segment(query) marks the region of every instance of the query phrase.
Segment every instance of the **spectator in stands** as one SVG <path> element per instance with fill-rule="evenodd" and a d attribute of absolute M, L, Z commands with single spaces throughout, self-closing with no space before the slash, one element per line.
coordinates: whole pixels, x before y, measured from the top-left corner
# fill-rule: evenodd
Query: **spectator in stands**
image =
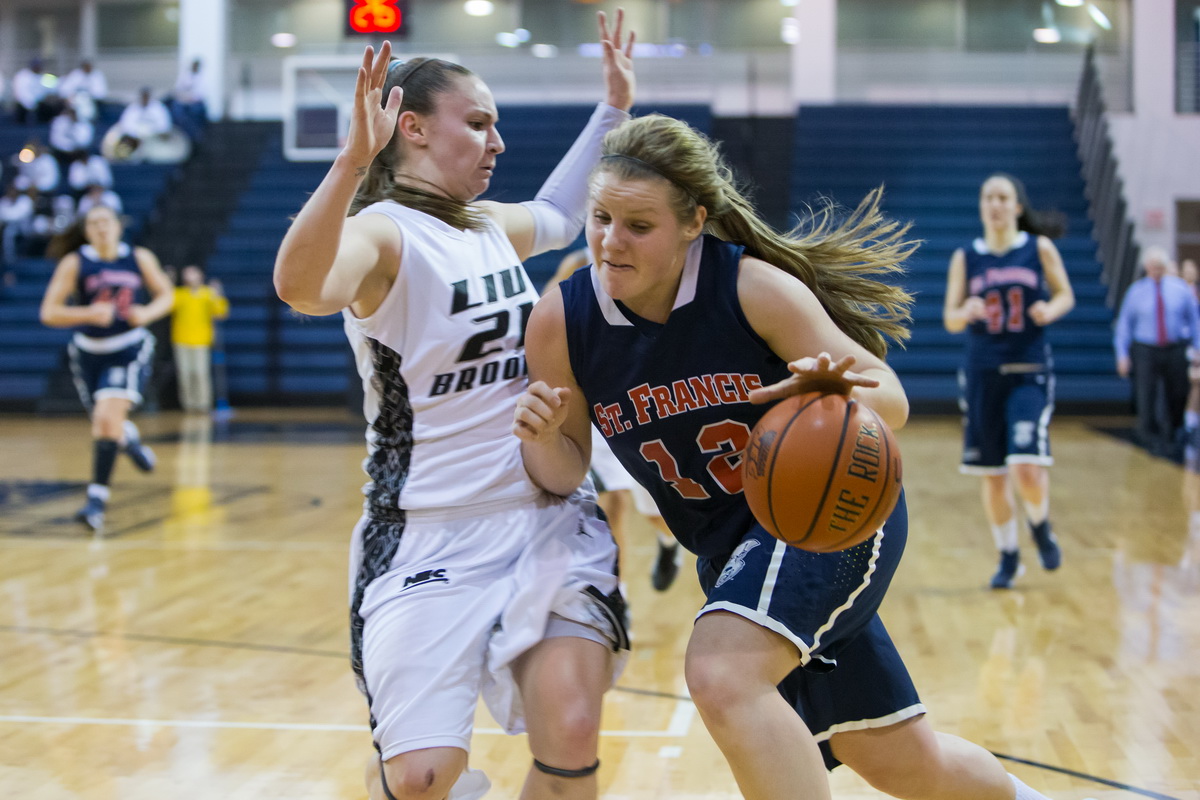
<path fill-rule="evenodd" d="M 20 255 L 19 242 L 29 236 L 34 214 L 34 204 L 28 193 L 18 189 L 16 185 L 9 185 L 0 201 L 0 226 L 2 226 L 2 250 L 3 260 L 7 271 Z"/>
<path fill-rule="evenodd" d="M 119 136 L 118 150 L 124 157 L 136 159 L 136 152 L 146 138 L 166 136 L 171 130 L 172 126 L 170 114 L 164 105 L 153 97 L 149 86 L 140 90 L 139 99 L 125 108 L 116 126 Z"/>
<path fill-rule="evenodd" d="M 1200 359 L 1200 353 L 1190 352 L 1189 378 L 1190 388 L 1184 416 L 1184 431 L 1185 447 L 1191 447 L 1195 455 L 1200 455 Z M 1195 260 L 1186 257 L 1180 264 L 1180 276 L 1191 288 L 1194 296 L 1200 301 L 1200 269 Z M 1197 458 L 1191 458 L 1188 463 L 1193 467 L 1197 466 Z"/>
<path fill-rule="evenodd" d="M 111 168 L 106 158 L 102 155 L 94 153 L 79 153 L 67 168 L 67 182 L 72 191 L 78 194 L 82 194 L 92 185 L 97 184 L 107 189 L 113 185 L 113 178 Z"/>
<path fill-rule="evenodd" d="M 13 156 L 12 162 L 18 172 L 14 180 L 22 190 L 33 186 L 43 195 L 55 192 L 61 181 L 61 173 L 57 159 L 49 151 L 45 144 L 39 140 L 33 139 L 19 152 Z"/>
<path fill-rule="evenodd" d="M 78 202 L 76 213 L 81 217 L 85 215 L 94 207 L 98 205 L 104 206 L 114 209 L 119 215 L 123 210 L 123 204 L 119 195 L 114 191 L 97 182 L 87 186 L 85 192 Z"/>
<path fill-rule="evenodd" d="M 1055 570 L 1061 565 L 1061 552 L 1049 520 L 1049 464 L 1048 426 L 1053 409 L 1050 349 L 1043 330 L 1074 308 L 1074 294 L 1061 257 L 1051 239 L 1065 231 L 1065 221 L 1057 214 L 1034 210 L 1022 183 L 1010 174 L 994 173 L 981 186 L 978 204 L 984 235 L 954 252 L 949 266 L 943 313 L 944 326 L 950 333 L 969 333 L 963 366 L 964 442 L 961 471 L 982 476 L 984 509 L 999 553 L 999 565 L 989 584 L 994 589 L 1009 589 L 1023 570 L 1020 563 L 1017 509 L 1012 501 L 1014 488 L 1020 500 L 1044 570 Z"/>
<path fill-rule="evenodd" d="M 1140 444 L 1157 455 L 1178 458 L 1182 451 L 1181 434 L 1189 389 L 1188 348 L 1200 353 L 1200 308 L 1194 291 L 1183 278 L 1168 274 L 1171 260 L 1161 247 L 1149 247 L 1142 258 L 1144 276 L 1130 285 L 1121 303 L 1114 334 L 1117 372 L 1123 379 L 1132 376 L 1137 423 L 1135 433 Z M 1163 407 L 1166 412 L 1165 420 L 1161 414 Z"/>
<path fill-rule="evenodd" d="M 203 272 L 199 266 L 189 265 L 182 269 L 182 285 L 176 287 L 174 310 L 172 316 L 171 333 L 181 405 L 185 412 L 207 413 L 212 410 L 211 349 L 215 336 L 215 321 L 228 317 L 229 303 L 223 294 L 220 280 L 213 279 L 205 285 Z"/>
<path fill-rule="evenodd" d="M 85 505 L 77 512 L 77 519 L 96 533 L 103 529 L 112 472 L 119 452 L 125 452 L 139 469 L 149 472 L 155 465 L 154 454 L 142 443 L 136 427 L 128 419 L 129 412 L 141 402 L 153 356 L 155 340 L 145 326 L 170 313 L 174 298 L 173 288 L 151 251 L 121 242 L 123 230 L 118 215 L 111 208 L 95 207 L 66 235 L 57 239 L 52 253 L 62 255 L 43 297 L 40 312 L 41 323 L 51 327 L 77 329 L 68 350 L 82 402 L 91 414 L 93 445 L 92 474 Z M 75 305 L 67 303 L 73 295 L 80 301 Z"/>
<path fill-rule="evenodd" d="M 189 67 L 181 71 L 171 96 L 170 109 L 173 121 L 184 131 L 193 142 L 199 141 L 207 121 L 206 94 L 201 59 L 195 58 Z"/>
<path fill-rule="evenodd" d="M 88 60 L 83 60 L 80 65 L 69 73 L 59 82 L 58 91 L 61 98 L 75 107 L 81 119 L 91 120 L 95 117 L 98 107 L 108 96 L 108 87 L 105 75 Z"/>
<path fill-rule="evenodd" d="M 16 103 L 16 119 L 19 124 L 28 124 L 33 121 L 48 122 L 58 111 L 57 97 L 52 96 L 51 87 L 46 85 L 47 78 L 40 59 L 34 59 L 28 65 L 17 72 L 14 77 L 12 87 L 14 99 Z"/>
<path fill-rule="evenodd" d="M 53 155 L 57 158 L 61 171 L 66 172 L 71 162 L 81 155 L 85 156 L 92 146 L 94 139 L 94 128 L 91 122 L 79 118 L 75 110 L 71 105 L 67 105 L 51 122 L 49 133 L 49 142 Z"/>

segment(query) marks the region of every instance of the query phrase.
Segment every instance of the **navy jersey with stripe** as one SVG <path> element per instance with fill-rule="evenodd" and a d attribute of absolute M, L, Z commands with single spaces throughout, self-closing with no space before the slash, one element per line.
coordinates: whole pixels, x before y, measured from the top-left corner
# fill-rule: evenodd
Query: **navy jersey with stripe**
<path fill-rule="evenodd" d="M 967 295 L 982 297 L 987 310 L 987 318 L 970 324 L 966 350 L 966 364 L 971 367 L 992 368 L 1005 364 L 1048 364 L 1049 349 L 1042 326 L 1035 324 L 1028 315 L 1028 308 L 1035 302 L 1048 299 L 1044 272 L 1038 251 L 1037 237 L 1021 231 L 1010 250 L 1002 254 L 991 253 L 982 239 L 977 239 L 965 249 Z"/>
<path fill-rule="evenodd" d="M 594 268 L 578 271 L 562 285 L 569 355 L 574 375 L 587 399 L 592 419 L 629 473 L 649 491 L 673 533 L 685 547 L 703 557 L 725 559 L 755 522 L 741 491 L 741 455 L 754 424 L 771 406 L 749 404 L 748 391 L 787 378 L 787 366 L 751 328 L 739 305 L 736 284 L 742 248 L 705 235 L 690 247 L 674 307 L 665 325 L 646 321 L 602 292 Z"/>
<path fill-rule="evenodd" d="M 96 302 L 113 302 L 116 306 L 116 313 L 111 324 L 106 327 L 90 325 L 80 326 L 77 330 L 86 336 L 96 338 L 110 337 L 132 330 L 125 317 L 130 304 L 145 304 L 147 295 L 141 270 L 138 265 L 132 247 L 121 242 L 116 259 L 105 262 L 91 245 L 85 245 L 78 250 L 79 268 L 76 287 L 76 293 L 82 306 Z"/>

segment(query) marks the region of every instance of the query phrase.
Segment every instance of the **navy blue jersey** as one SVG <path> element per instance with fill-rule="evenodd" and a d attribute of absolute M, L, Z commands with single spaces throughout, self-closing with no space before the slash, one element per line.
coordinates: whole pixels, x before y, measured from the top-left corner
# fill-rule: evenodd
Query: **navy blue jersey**
<path fill-rule="evenodd" d="M 84 245 L 78 252 L 80 262 L 76 288 L 76 293 L 81 305 L 88 305 L 94 302 L 113 302 L 117 308 L 112 323 L 106 327 L 87 325 L 79 327 L 78 331 L 88 337 L 99 338 L 111 337 L 129 331 L 131 327 L 126 320 L 126 313 L 130 305 L 145 303 L 147 295 L 141 270 L 136 261 L 132 247 L 121 242 L 116 259 L 112 261 L 101 260 L 92 245 Z"/>
<path fill-rule="evenodd" d="M 737 298 L 738 265 L 744 248 L 704 235 L 689 250 L 674 308 L 664 325 L 646 321 L 601 290 L 594 268 L 579 271 L 561 284 L 571 367 L 589 405 L 591 417 L 624 467 L 649 491 L 676 538 L 691 551 L 708 558 L 726 558 L 755 521 L 742 494 L 740 462 L 752 428 L 770 406 L 749 404 L 748 391 L 783 379 L 790 374 L 784 361 L 774 354 L 747 322 Z"/>
<path fill-rule="evenodd" d="M 1028 309 L 1033 303 L 1048 298 L 1044 272 L 1039 255 L 1036 236 L 1021 231 L 1009 252 L 997 255 L 988 251 L 983 239 L 977 239 L 965 250 L 967 295 L 981 297 L 986 304 L 987 318 L 970 324 L 966 352 L 966 364 L 972 367 L 994 368 L 1004 364 L 1047 364 L 1050 357 L 1043 327 L 1036 324 L 1029 318 Z"/>

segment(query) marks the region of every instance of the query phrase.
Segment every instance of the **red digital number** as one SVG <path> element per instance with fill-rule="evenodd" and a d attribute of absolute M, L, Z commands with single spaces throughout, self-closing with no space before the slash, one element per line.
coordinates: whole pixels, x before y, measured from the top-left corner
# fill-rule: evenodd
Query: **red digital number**
<path fill-rule="evenodd" d="M 348 23 L 351 30 L 357 33 L 393 33 L 399 31 L 403 23 L 403 13 L 398 0 L 354 0 L 348 14 Z"/>

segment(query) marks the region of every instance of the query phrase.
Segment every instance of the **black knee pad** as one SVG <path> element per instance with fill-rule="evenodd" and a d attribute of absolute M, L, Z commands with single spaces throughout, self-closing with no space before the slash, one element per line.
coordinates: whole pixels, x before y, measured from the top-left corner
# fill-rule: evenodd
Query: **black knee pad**
<path fill-rule="evenodd" d="M 534 766 L 541 772 L 558 777 L 567 778 L 578 778 L 590 776 L 596 772 L 600 765 L 599 759 L 591 766 L 576 770 L 558 768 L 546 765 L 535 758 L 533 761 Z M 389 798 L 389 800 L 394 800 L 394 798 Z"/>

